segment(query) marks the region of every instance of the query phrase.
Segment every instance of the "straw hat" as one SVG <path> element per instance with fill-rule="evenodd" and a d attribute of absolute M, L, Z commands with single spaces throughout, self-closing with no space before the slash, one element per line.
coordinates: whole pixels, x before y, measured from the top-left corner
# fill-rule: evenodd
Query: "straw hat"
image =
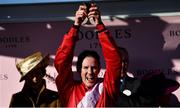
<path fill-rule="evenodd" d="M 25 58 L 21 61 L 17 63 L 16 62 L 16 66 L 21 75 L 21 76 L 20 83 L 28 73 L 35 69 L 43 67 L 44 68 L 46 68 L 49 64 L 49 54 L 48 54 L 45 56 L 43 56 L 41 52 L 37 52 Z"/>

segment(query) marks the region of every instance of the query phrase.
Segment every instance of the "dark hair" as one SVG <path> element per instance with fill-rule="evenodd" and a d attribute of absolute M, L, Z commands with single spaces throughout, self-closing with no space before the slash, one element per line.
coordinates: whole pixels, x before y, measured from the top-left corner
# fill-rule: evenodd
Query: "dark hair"
<path fill-rule="evenodd" d="M 98 63 L 98 66 L 100 66 L 100 58 L 97 52 L 96 52 L 92 50 L 87 50 L 83 51 L 83 52 L 79 54 L 77 63 L 76 68 L 77 68 L 77 72 L 81 72 L 82 65 L 83 59 L 84 61 L 84 58 L 88 57 L 92 57 L 96 59 Z"/>

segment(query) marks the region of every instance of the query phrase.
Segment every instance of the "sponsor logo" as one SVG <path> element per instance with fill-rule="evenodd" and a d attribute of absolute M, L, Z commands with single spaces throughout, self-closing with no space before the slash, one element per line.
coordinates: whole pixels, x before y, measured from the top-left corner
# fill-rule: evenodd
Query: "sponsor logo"
<path fill-rule="evenodd" d="M 16 48 L 22 44 L 27 43 L 31 42 L 30 41 L 30 38 L 27 36 L 0 36 L 0 42 L 1 46 L 4 46 L 6 48 Z"/>
<path fill-rule="evenodd" d="M 7 80 L 8 78 L 8 74 L 0 74 L 0 80 Z"/>
<path fill-rule="evenodd" d="M 171 37 L 178 36 L 180 36 L 180 30 L 170 30 L 169 34 L 170 34 Z"/>
<path fill-rule="evenodd" d="M 98 40 L 98 32 L 92 30 L 89 30 L 85 31 L 79 31 L 78 37 L 79 35 L 79 40 L 88 40 L 90 41 L 89 46 L 90 50 L 91 49 L 101 48 L 101 46 Z M 115 40 L 122 39 L 131 39 L 133 37 L 132 34 L 132 30 L 129 28 L 125 29 L 118 29 L 110 30 L 110 31 L 112 35 Z"/>
<path fill-rule="evenodd" d="M 147 73 L 154 72 L 163 72 L 165 75 L 170 76 L 176 75 L 180 74 L 176 71 L 171 69 L 172 68 L 164 69 L 159 69 L 161 68 L 157 69 L 153 68 L 152 69 L 146 68 L 148 69 L 137 69 L 133 72 L 134 76 L 139 76 L 140 77 Z"/>

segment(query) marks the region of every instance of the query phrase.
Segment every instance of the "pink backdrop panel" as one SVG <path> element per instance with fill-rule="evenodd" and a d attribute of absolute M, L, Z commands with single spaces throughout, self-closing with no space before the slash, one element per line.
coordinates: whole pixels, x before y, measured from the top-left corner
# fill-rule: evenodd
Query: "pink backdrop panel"
<path fill-rule="evenodd" d="M 124 47 L 128 50 L 130 58 L 130 65 L 129 70 L 134 76 L 139 77 L 143 75 L 148 72 L 153 72 L 160 71 L 164 72 L 167 77 L 180 82 L 180 16 L 175 16 L 171 17 L 154 17 L 134 18 L 130 18 L 124 19 L 115 17 L 110 20 L 105 20 L 103 21 L 108 29 L 109 29 L 113 37 L 118 45 Z M 54 81 L 57 75 L 57 73 L 53 65 L 54 58 L 56 50 L 64 35 L 72 25 L 74 22 L 66 20 L 68 21 L 50 22 L 39 22 L 17 23 L 0 23 L 0 107 L 8 107 L 9 105 L 12 94 L 21 91 L 24 82 L 19 82 L 20 77 L 21 77 L 15 66 L 15 62 L 17 59 L 21 59 L 37 51 L 40 51 L 44 53 L 49 53 L 51 57 L 51 62 L 47 69 L 47 75 L 45 76 L 47 87 L 52 90 L 57 91 L 56 86 Z M 88 26 L 82 26 L 79 33 L 79 37 L 80 39 L 77 44 L 75 52 L 74 62 L 78 61 L 77 60 L 77 56 L 82 50 L 87 49 L 92 49 L 98 52 L 101 56 L 102 70 L 99 77 L 103 77 L 103 73 L 105 69 L 103 57 L 101 52 L 101 48 L 98 41 L 97 37 L 97 33 L 95 33 L 95 27 L 91 25 Z M 176 97 L 180 100 L 180 88 L 174 92 Z M 74 72 L 75 78 L 78 78 L 78 74 Z M 75 64 L 72 71 L 76 71 Z"/>

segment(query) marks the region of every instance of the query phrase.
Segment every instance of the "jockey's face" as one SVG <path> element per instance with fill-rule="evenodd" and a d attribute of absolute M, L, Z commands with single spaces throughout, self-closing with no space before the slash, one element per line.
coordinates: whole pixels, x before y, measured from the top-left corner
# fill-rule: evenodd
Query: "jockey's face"
<path fill-rule="evenodd" d="M 85 57 L 82 63 L 81 73 L 81 77 L 84 84 L 89 88 L 93 87 L 96 83 L 97 82 L 98 74 L 100 70 L 100 68 L 97 61 L 94 57 L 88 56 L 86 57 Z"/>

